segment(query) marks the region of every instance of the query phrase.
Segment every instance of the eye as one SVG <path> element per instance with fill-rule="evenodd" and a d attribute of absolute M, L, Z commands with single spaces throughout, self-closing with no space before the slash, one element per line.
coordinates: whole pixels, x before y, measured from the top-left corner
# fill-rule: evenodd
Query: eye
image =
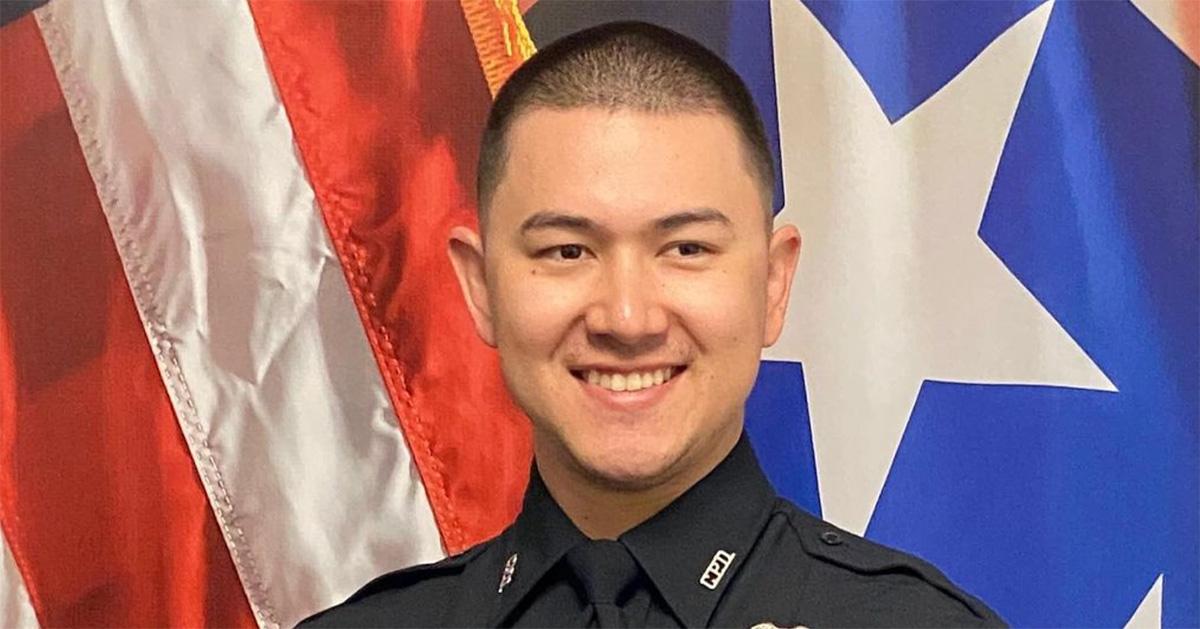
<path fill-rule="evenodd" d="M 557 253 L 560 258 L 567 260 L 573 260 L 580 259 L 583 254 L 583 247 L 577 244 L 569 244 L 557 247 Z"/>
<path fill-rule="evenodd" d="M 583 245 L 575 243 L 560 245 L 547 248 L 539 252 L 537 256 L 557 262 L 568 262 L 581 260 L 587 257 L 590 253 L 588 249 Z"/>
<path fill-rule="evenodd" d="M 671 244 L 666 251 L 668 255 L 684 258 L 692 258 L 712 253 L 713 249 L 701 243 L 688 241 Z"/>

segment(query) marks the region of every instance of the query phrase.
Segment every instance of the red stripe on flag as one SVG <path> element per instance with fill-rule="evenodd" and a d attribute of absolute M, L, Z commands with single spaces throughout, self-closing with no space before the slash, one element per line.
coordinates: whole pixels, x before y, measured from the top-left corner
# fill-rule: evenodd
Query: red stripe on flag
<path fill-rule="evenodd" d="M 474 222 L 473 186 L 479 139 L 490 99 L 466 23 L 457 3 L 327 2 L 312 0 L 296 3 L 253 1 L 252 7 L 266 55 L 292 123 L 300 151 L 411 450 L 420 471 L 446 549 L 453 554 L 500 531 L 515 515 L 528 472 L 530 457 L 528 423 L 505 394 L 495 355 L 476 338 L 445 252 L 450 226 Z"/>
<path fill-rule="evenodd" d="M 0 165 L 0 335 L 0 391 L 13 396 L 0 406 L 0 519 L 41 623 L 46 626 L 253 626 L 253 617 L 179 429 L 143 329 L 50 62 L 32 15 L 0 29 Z"/>

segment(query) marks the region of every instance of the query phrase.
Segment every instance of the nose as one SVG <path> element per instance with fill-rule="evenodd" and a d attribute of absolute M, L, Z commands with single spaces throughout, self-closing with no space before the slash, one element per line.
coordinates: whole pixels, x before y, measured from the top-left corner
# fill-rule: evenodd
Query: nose
<path fill-rule="evenodd" d="M 585 315 L 585 321 L 589 334 L 608 338 L 625 346 L 636 346 L 661 340 L 668 328 L 668 316 L 661 299 L 659 281 L 653 272 L 652 266 L 639 259 L 637 255 L 631 253 L 612 257 L 604 269 L 604 276 L 597 288 L 596 294 Z"/>

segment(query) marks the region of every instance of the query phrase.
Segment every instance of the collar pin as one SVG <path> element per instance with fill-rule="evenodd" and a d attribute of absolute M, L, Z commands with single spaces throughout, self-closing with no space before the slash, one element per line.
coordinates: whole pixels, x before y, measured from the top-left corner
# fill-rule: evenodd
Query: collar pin
<path fill-rule="evenodd" d="M 715 590 L 718 586 L 724 575 L 736 556 L 736 553 L 723 550 L 718 550 L 715 554 L 700 578 L 700 584 L 711 590 Z"/>
<path fill-rule="evenodd" d="M 502 593 L 505 588 L 511 581 L 515 572 L 515 567 L 519 556 L 515 553 L 507 559 L 499 582 L 498 593 Z"/>

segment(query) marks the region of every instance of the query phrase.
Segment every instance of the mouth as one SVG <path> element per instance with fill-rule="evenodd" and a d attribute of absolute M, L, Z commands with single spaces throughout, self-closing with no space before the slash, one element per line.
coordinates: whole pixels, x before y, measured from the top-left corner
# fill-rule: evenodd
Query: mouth
<path fill-rule="evenodd" d="M 609 392 L 630 393 L 658 388 L 668 383 L 686 371 L 687 364 L 625 370 L 601 368 L 571 369 L 571 374 L 578 380 L 587 384 Z"/>

